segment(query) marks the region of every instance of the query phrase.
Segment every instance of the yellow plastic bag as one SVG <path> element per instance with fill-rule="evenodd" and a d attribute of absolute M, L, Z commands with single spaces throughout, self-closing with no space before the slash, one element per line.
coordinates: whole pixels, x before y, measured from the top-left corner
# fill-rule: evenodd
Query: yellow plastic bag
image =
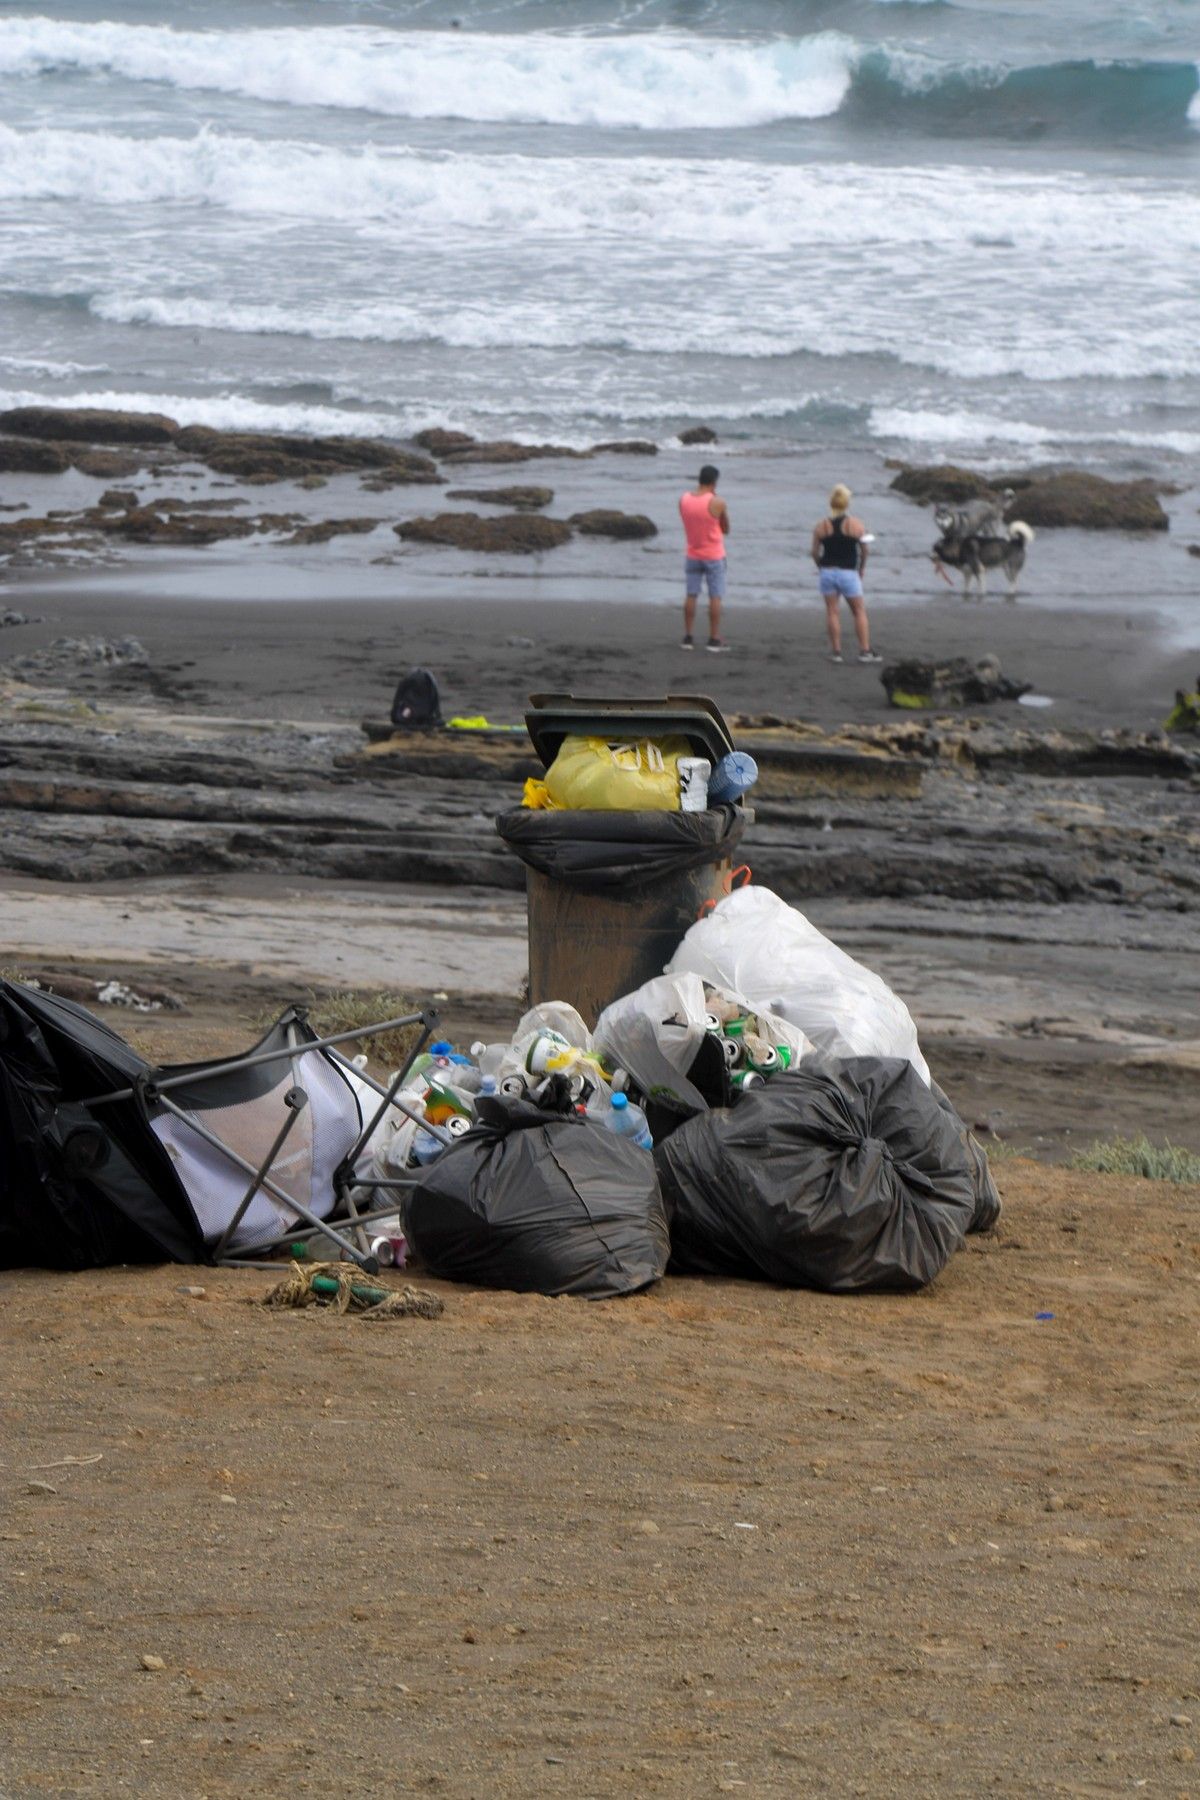
<path fill-rule="evenodd" d="M 680 809 L 678 760 L 692 754 L 688 741 L 682 735 L 613 745 L 599 737 L 567 736 L 546 774 L 545 785 L 554 806 L 570 810 L 675 811 Z"/>
<path fill-rule="evenodd" d="M 524 808 L 537 810 L 542 809 L 546 810 L 555 809 L 555 802 L 550 798 L 545 781 L 530 777 L 525 780 L 522 802 Z"/>

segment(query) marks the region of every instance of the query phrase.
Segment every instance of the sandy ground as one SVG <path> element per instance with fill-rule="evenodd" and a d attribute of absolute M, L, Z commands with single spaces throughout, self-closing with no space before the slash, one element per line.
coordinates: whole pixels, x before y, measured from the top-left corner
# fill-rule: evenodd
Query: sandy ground
<path fill-rule="evenodd" d="M 771 712 L 828 726 L 893 719 L 876 668 L 827 663 L 823 607 L 805 574 L 785 606 L 730 602 L 726 624 L 732 648 L 728 656 L 681 652 L 676 608 L 626 598 L 629 583 L 613 580 L 594 602 L 558 600 L 537 571 L 523 567 L 498 572 L 495 592 L 463 578 L 444 596 L 412 591 L 414 581 L 368 569 L 377 590 L 363 598 L 359 579 L 332 563 L 322 575 L 309 570 L 303 596 L 256 597 L 278 568 L 229 563 L 227 599 L 201 598 L 192 590 L 212 584 L 216 566 L 180 565 L 163 554 L 160 573 L 143 567 L 90 580 L 56 577 L 8 589 L 6 598 L 42 623 L 4 630 L 0 653 L 5 658 L 36 650 L 60 635 L 137 636 L 180 700 L 209 712 L 323 722 L 386 715 L 397 679 L 412 666 L 428 666 L 439 679 L 445 716 L 483 714 L 496 723 L 520 723 L 531 692 L 710 694 L 726 711 Z M 998 656 L 1005 672 L 1054 700 L 1038 712 L 1014 702 L 990 708 L 989 718 L 1024 725 L 1155 728 L 1170 710 L 1175 689 L 1192 683 L 1200 650 L 1200 628 L 1179 641 L 1144 599 L 1126 610 L 1039 609 L 1000 601 L 966 606 L 950 589 L 921 577 L 927 591 L 918 598 L 909 587 L 878 610 L 874 638 L 887 657 Z M 638 552 L 618 544 L 601 552 L 617 561 Z"/>
<path fill-rule="evenodd" d="M 263 1310 L 267 1273 L 177 1269 L 0 1275 L 5 1426 L 0 1452 L 0 1797 L 369 1794 L 1198 1794 L 1196 1402 L 1200 1192 L 1003 1161 L 997 1170 L 1007 1209 L 997 1237 L 974 1241 L 924 1295 L 847 1301 L 747 1284 L 672 1280 L 629 1302 L 603 1306 L 446 1288 L 441 1320 L 383 1323 Z M 389 531 L 300 554 L 216 550 L 192 563 L 145 552 L 106 572 L 6 582 L 4 597 L 43 621 L 3 632 L 4 658 L 83 632 L 141 636 L 174 707 L 332 726 L 385 710 L 396 675 L 422 661 L 438 672 L 447 709 L 519 721 L 529 691 L 708 691 L 726 707 L 836 722 L 886 716 L 876 671 L 825 664 L 820 609 L 777 516 L 788 470 L 744 503 L 726 659 L 677 651 L 670 506 L 683 466 L 655 471 L 664 535 L 647 546 L 570 545 L 557 565 L 465 569 L 438 553 L 397 554 Z M 967 1118 L 1055 1158 L 1094 1134 L 1141 1129 L 1200 1147 L 1187 919 L 1111 906 L 969 908 L 861 897 L 806 904 L 814 919 L 913 1001 L 933 1068 Z M 2 959 L 155 980 L 178 991 L 184 1011 L 115 1020 L 155 1058 L 233 1049 L 301 986 L 387 986 L 438 1005 L 459 1039 L 511 1029 L 524 958 L 519 907 L 507 895 L 191 879 L 90 887 L 7 880 L 0 905 Z M 929 575 L 922 520 L 874 470 L 850 474 L 881 540 L 872 593 L 877 642 L 890 654 L 997 654 L 1056 701 L 1045 713 L 1000 709 L 1020 724 L 1152 727 L 1196 669 L 1181 534 L 1149 544 L 1046 533 L 1023 602 L 968 608 Z M 592 466 L 561 471 L 559 504 L 640 504 L 645 471 L 615 466 L 602 495 Z M 362 495 L 329 490 L 320 510 L 363 511 Z M 750 580 L 755 528 L 772 552 Z M 729 494 L 754 474 L 731 458 Z M 1195 536 L 1193 494 L 1178 522 Z"/>
<path fill-rule="evenodd" d="M 999 1171 L 1007 1211 L 997 1238 L 974 1241 L 922 1296 L 842 1300 L 748 1284 L 672 1280 L 625 1303 L 595 1305 L 447 1288 L 442 1320 L 382 1323 L 262 1310 L 265 1274 L 176 1270 L 0 1275 L 6 1413 L 0 1542 L 6 1621 L 0 1690 L 0 1789 L 10 1796 L 488 1794 L 1195 1794 L 1200 1718 L 1195 1652 L 1200 1192 L 1006 1164 Z"/>

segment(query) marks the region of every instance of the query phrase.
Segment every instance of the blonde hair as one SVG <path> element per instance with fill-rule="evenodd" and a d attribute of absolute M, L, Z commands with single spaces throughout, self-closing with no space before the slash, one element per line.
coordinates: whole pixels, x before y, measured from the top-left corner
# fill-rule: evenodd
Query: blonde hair
<path fill-rule="evenodd" d="M 832 489 L 829 500 L 830 509 L 832 513 L 843 513 L 848 510 L 852 496 L 851 490 L 844 484 L 838 483 Z"/>

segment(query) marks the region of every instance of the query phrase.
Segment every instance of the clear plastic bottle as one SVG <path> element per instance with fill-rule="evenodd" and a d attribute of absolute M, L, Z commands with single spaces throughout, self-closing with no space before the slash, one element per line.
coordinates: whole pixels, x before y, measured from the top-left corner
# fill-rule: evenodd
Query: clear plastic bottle
<path fill-rule="evenodd" d="M 413 1141 L 411 1152 L 411 1162 L 418 1167 L 429 1165 L 439 1157 L 445 1148 L 444 1140 L 423 1128 L 418 1130 Z"/>
<path fill-rule="evenodd" d="M 653 1141 L 644 1111 L 638 1106 L 630 1102 L 626 1093 L 618 1092 L 612 1095 L 610 1106 L 601 1116 L 602 1124 L 616 1134 L 629 1139 L 643 1149 L 649 1150 L 653 1149 Z"/>

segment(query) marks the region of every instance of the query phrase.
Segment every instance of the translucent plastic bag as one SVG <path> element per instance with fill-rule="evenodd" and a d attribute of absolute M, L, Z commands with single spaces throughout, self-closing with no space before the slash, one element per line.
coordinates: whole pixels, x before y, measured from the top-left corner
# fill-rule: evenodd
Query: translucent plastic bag
<path fill-rule="evenodd" d="M 930 1078 L 909 1010 L 877 974 L 860 964 L 822 935 L 803 915 L 767 888 L 751 885 L 735 890 L 708 915 L 690 928 L 667 967 L 668 973 L 690 972 L 745 999 L 754 1007 L 765 1007 L 800 1029 L 817 1049 L 838 1056 L 906 1057 L 926 1084 Z"/>
<path fill-rule="evenodd" d="M 599 737 L 567 736 L 545 777 L 545 789 L 555 807 L 572 810 L 626 811 L 680 811 L 680 799 L 678 758 L 692 754 L 687 740 L 680 736 L 614 745 Z"/>

